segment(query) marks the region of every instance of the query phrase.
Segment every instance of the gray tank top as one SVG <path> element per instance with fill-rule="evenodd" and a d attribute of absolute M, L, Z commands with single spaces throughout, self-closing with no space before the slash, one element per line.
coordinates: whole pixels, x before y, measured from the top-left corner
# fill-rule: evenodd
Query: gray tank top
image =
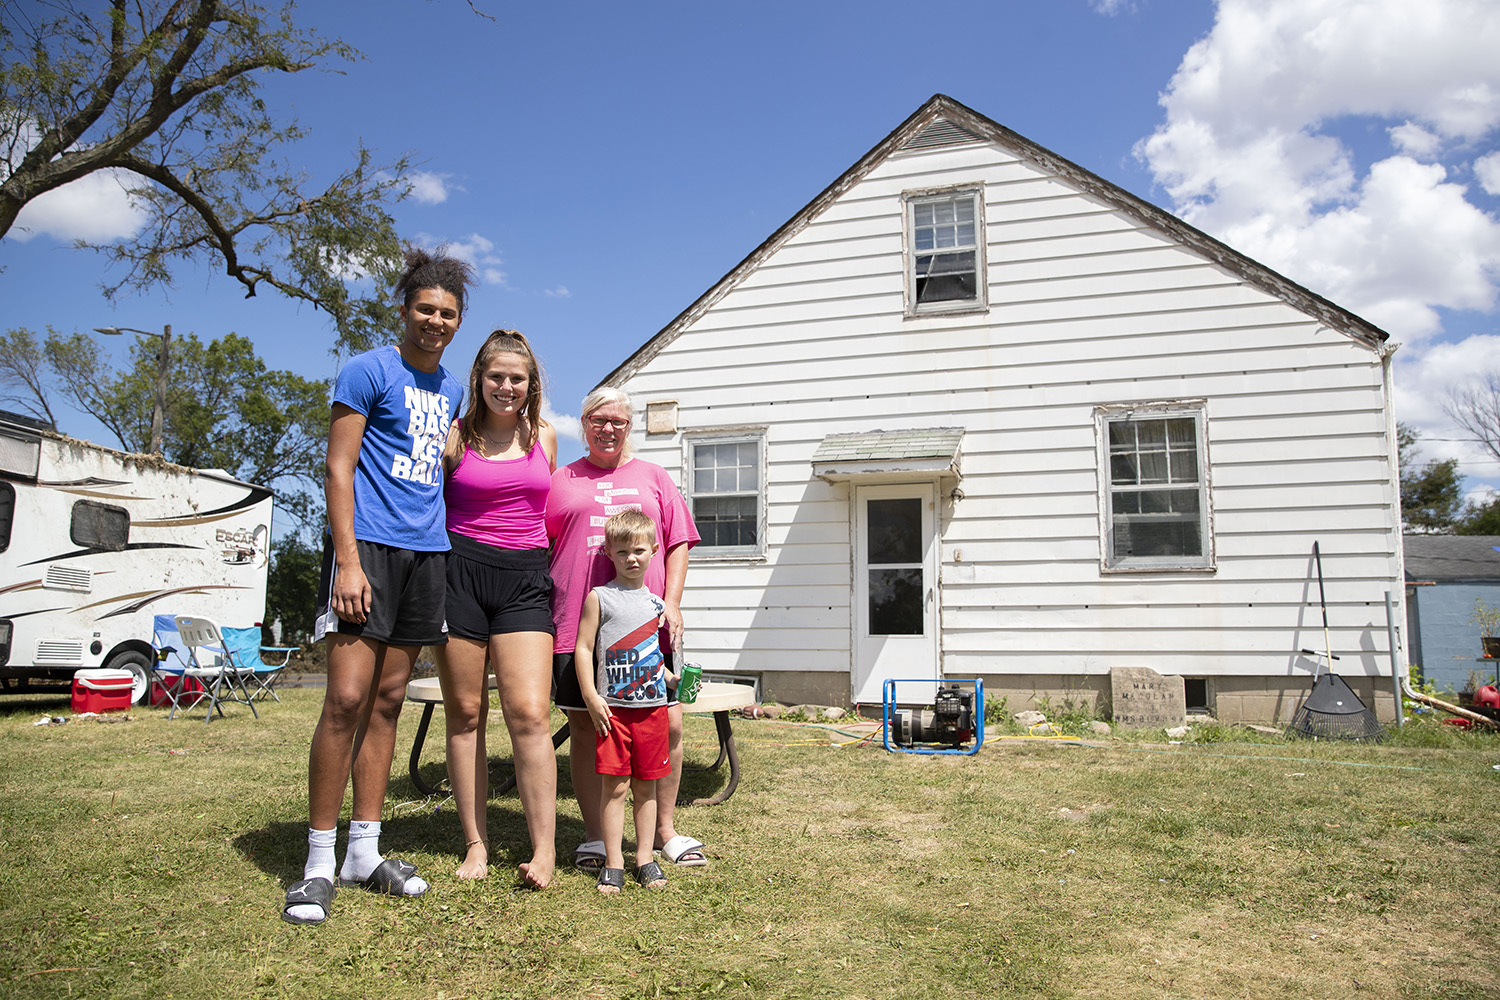
<path fill-rule="evenodd" d="M 612 582 L 593 589 L 600 602 L 600 623 L 594 649 L 597 689 L 608 705 L 620 707 L 650 707 L 667 704 L 664 663 L 658 639 L 661 617 L 665 610 L 664 601 L 644 588 L 628 590 Z"/>

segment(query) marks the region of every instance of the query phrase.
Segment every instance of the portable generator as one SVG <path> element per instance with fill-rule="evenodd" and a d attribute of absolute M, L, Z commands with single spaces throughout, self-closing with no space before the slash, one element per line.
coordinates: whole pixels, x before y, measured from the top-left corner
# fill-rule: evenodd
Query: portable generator
<path fill-rule="evenodd" d="M 887 679 L 883 685 L 883 713 L 884 741 L 887 751 L 926 754 L 973 754 L 978 752 L 984 741 L 984 700 L 982 679 L 944 678 L 940 679 Z M 897 685 L 921 685 L 928 689 L 936 687 L 931 705 L 900 709 Z M 906 703 L 914 702 L 913 688 L 908 687 Z"/>

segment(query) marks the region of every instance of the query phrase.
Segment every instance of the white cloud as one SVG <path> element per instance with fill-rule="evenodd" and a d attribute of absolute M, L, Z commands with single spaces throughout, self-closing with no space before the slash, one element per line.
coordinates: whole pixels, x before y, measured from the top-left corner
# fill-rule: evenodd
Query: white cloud
<path fill-rule="evenodd" d="M 1120 13 L 1133 13 L 1136 9 L 1135 0 L 1090 0 L 1090 6 L 1098 13 L 1108 16 L 1113 16 Z"/>
<path fill-rule="evenodd" d="M 544 294 L 549 297 L 558 298 L 570 298 L 572 293 L 566 286 L 560 284 L 554 288 L 544 290 Z"/>
<path fill-rule="evenodd" d="M 1500 150 L 1483 156 L 1475 160 L 1473 165 L 1474 173 L 1482 188 L 1489 194 L 1493 196 L 1500 196 Z"/>
<path fill-rule="evenodd" d="M 1399 419 L 1416 427 L 1422 434 L 1419 444 L 1421 460 L 1456 458 L 1460 460 L 1460 471 L 1466 475 L 1493 481 L 1500 478 L 1500 465 L 1466 432 L 1453 426 L 1443 411 L 1443 405 L 1451 389 L 1460 387 L 1475 377 L 1476 372 L 1500 371 L 1500 335 L 1476 335 L 1457 342 L 1435 343 L 1422 352 L 1406 356 L 1404 350 L 1396 354 L 1396 412 Z"/>
<path fill-rule="evenodd" d="M 1408 121 L 1387 130 L 1393 145 L 1399 151 L 1419 159 L 1432 159 L 1442 150 L 1442 138 L 1418 124 Z"/>
<path fill-rule="evenodd" d="M 34 198 L 23 207 L 7 237 L 24 243 L 36 235 L 46 234 L 64 242 L 79 239 L 100 243 L 132 237 L 145 223 L 145 213 L 135 206 L 127 190 L 127 185 L 140 185 L 140 179 L 127 171 L 110 169 L 98 171 Z"/>
<path fill-rule="evenodd" d="M 447 200 L 449 193 L 448 175 L 422 171 L 416 171 L 406 176 L 410 184 L 410 195 L 417 201 L 423 204 L 439 204 Z"/>
<path fill-rule="evenodd" d="M 544 419 L 553 424 L 559 437 L 568 439 L 581 443 L 582 438 L 580 421 L 578 415 L 562 414 L 554 409 L 549 398 L 544 394 L 542 407 Z"/>
<path fill-rule="evenodd" d="M 1444 152 L 1469 155 L 1492 146 L 1500 108 L 1500 4 L 1480 0 L 1220 0 L 1215 27 L 1189 49 L 1161 99 L 1167 119 L 1136 148 L 1183 217 L 1246 253 L 1378 323 L 1410 343 L 1440 331 L 1439 308 L 1492 310 L 1500 281 L 1500 221 L 1467 200 L 1467 192 L 1438 160 Z M 1333 129 L 1354 115 L 1384 122 L 1391 147 L 1364 169 Z M 1474 164 L 1481 185 L 1500 171 L 1490 153 Z"/>
<path fill-rule="evenodd" d="M 442 240 L 425 232 L 415 236 L 416 242 L 425 247 L 445 246 L 448 252 L 472 264 L 480 275 L 483 282 L 511 290 L 506 271 L 499 268 L 504 262 L 491 240 L 477 233 L 473 233 L 455 240 Z"/>

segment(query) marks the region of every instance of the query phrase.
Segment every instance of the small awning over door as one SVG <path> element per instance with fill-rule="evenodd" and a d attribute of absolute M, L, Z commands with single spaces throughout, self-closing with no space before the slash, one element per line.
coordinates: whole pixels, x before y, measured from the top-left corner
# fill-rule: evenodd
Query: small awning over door
<path fill-rule="evenodd" d="M 813 474 L 827 481 L 856 481 L 863 484 L 933 480 L 960 480 L 962 428 L 924 428 L 897 430 L 876 430 L 828 435 L 821 442 L 812 459 Z"/>

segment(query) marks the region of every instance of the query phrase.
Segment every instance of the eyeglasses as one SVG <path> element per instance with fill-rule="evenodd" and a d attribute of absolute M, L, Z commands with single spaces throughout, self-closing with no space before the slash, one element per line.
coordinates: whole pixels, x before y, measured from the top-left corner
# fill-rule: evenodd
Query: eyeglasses
<path fill-rule="evenodd" d="M 597 416 L 588 417 L 588 422 L 590 427 L 595 430 L 603 430 L 607 428 L 611 428 L 617 431 L 622 430 L 630 425 L 629 419 L 613 419 Z"/>

